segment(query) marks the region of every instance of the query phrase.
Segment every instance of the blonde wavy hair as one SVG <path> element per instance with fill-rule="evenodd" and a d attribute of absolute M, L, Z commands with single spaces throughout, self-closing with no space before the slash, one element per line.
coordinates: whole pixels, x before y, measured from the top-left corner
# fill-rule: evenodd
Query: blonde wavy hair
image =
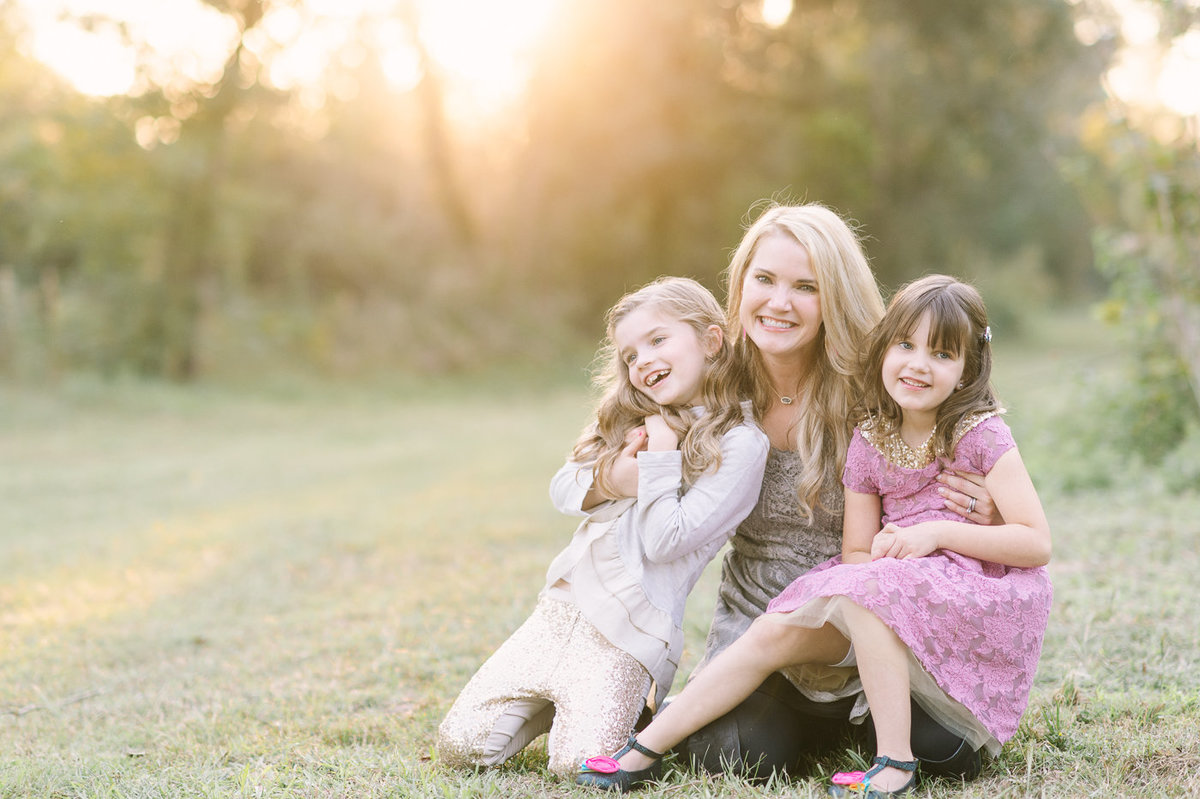
<path fill-rule="evenodd" d="M 693 279 L 666 276 L 624 296 L 611 308 L 606 317 L 606 340 L 595 358 L 594 383 L 601 393 L 596 409 L 596 419 L 583 430 L 572 451 L 571 459 L 582 463 L 593 462 L 594 484 L 601 493 L 612 496 L 609 474 L 613 462 L 624 447 L 626 434 L 650 415 L 661 414 L 679 437 L 685 486 L 691 485 L 699 475 L 719 467 L 721 460 L 721 437 L 744 420 L 738 390 L 737 367 L 729 337 L 725 334 L 724 313 L 711 292 Z M 698 348 L 714 324 L 721 330 L 720 344 L 715 353 L 708 357 L 701 393 L 705 414 L 698 418 L 688 408 L 659 405 L 636 389 L 630 383 L 628 366 L 620 356 L 614 342 L 614 329 L 632 311 L 650 306 L 665 316 L 686 323 L 696 334 Z"/>
<path fill-rule="evenodd" d="M 774 398 L 760 351 L 745 333 L 739 316 L 745 277 L 758 245 L 767 235 L 788 235 L 806 250 L 816 277 L 822 322 L 817 345 L 817 361 L 808 368 L 800 391 L 794 435 L 802 463 L 797 492 L 801 516 L 811 522 L 813 509 L 821 504 L 822 490 L 832 478 L 840 478 L 852 430 L 851 419 L 857 388 L 858 353 L 869 332 L 883 315 L 884 307 L 878 285 L 855 230 L 837 214 L 821 204 L 789 205 L 772 204 L 749 226 L 726 271 L 727 289 L 726 320 L 741 370 L 742 390 L 751 397 L 760 419 Z"/>
<path fill-rule="evenodd" d="M 890 347 L 900 340 L 910 338 L 927 312 L 930 316 L 930 344 L 963 359 L 964 366 L 961 385 L 938 407 L 933 435 L 934 450 L 938 455 L 952 456 L 956 442 L 954 438 L 958 424 L 966 415 L 1002 410 L 991 381 L 992 352 L 990 345 L 991 334 L 985 304 L 977 289 L 952 277 L 935 274 L 915 280 L 901 288 L 892 299 L 882 320 L 872 333 L 862 356 L 863 391 L 857 415 L 859 421 L 869 416 L 880 419 L 884 434 L 898 429 L 902 420 L 902 410 L 884 387 L 882 375 L 883 361 Z"/>

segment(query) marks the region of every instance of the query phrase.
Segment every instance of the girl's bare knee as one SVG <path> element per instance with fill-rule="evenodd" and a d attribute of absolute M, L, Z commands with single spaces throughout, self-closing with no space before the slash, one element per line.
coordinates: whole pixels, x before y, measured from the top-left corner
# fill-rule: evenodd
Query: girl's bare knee
<path fill-rule="evenodd" d="M 795 662 L 794 658 L 802 654 L 805 639 L 812 631 L 786 622 L 776 614 L 766 614 L 755 620 L 746 634 L 749 639 L 748 644 L 761 651 L 770 661 L 785 665 Z"/>
<path fill-rule="evenodd" d="M 849 640 L 834 626 L 828 623 L 818 628 L 805 627 L 789 622 L 784 614 L 765 614 L 754 621 L 747 633 L 753 636 L 754 645 L 762 652 L 762 656 L 780 668 L 811 663 L 835 663 L 844 658 L 849 647 Z"/>

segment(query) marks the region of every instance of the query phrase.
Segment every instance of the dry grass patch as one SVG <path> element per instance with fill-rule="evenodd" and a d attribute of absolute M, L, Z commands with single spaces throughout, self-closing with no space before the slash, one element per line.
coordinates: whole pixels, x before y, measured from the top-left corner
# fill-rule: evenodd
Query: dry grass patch
<path fill-rule="evenodd" d="M 404 392 L 311 388 L 295 394 L 83 382 L 44 392 L 0 387 L 0 447 L 7 467 L 0 471 L 0 797 L 363 797 L 590 796 L 547 775 L 541 743 L 501 770 L 479 773 L 443 769 L 430 754 L 435 726 L 471 673 L 531 610 L 547 564 L 575 528 L 548 505 L 547 485 L 587 414 L 583 388 L 443 387 Z M 1055 606 L 1032 701 L 1018 735 L 972 784 L 926 781 L 919 796 L 1189 796 L 1200 787 L 1200 630 L 1195 623 L 1200 494 L 1170 489 L 1156 473 L 1116 461 L 1092 466 L 1124 471 L 1116 488 L 1042 492 L 1055 532 Z M 1001 388 L 1035 479 L 1052 487 L 1055 452 L 1033 431 L 1058 424 L 1073 384 L 1065 364 L 1091 370 L 1100 362 L 1039 348 L 1042 359 L 1022 364 L 1027 384 L 1000 373 Z M 673 769 L 646 797 L 822 796 L 828 773 L 860 763 L 865 753 L 850 747 L 816 763 L 810 778 L 757 785 Z M 685 672 L 696 662 L 712 606 L 717 571 L 710 567 L 688 606 Z"/>

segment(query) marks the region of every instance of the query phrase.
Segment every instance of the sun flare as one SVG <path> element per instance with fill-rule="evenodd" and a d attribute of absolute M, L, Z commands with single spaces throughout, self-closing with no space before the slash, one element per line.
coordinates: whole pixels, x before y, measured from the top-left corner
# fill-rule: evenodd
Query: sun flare
<path fill-rule="evenodd" d="M 476 115 L 486 115 L 506 107 L 520 95 L 528 79 L 535 49 L 542 40 L 561 0 L 510 0 L 500 3 L 489 0 L 427 0 L 418 5 L 418 35 L 423 46 L 446 82 L 452 104 L 458 113 L 473 111 Z M 384 67 L 393 83 L 400 89 L 415 85 L 421 76 L 421 64 L 410 41 L 397 41 L 384 52 Z"/>
<path fill-rule="evenodd" d="M 51 67 L 84 95 L 107 96 L 128 92 L 133 85 L 136 73 L 133 53 L 113 38 L 66 26 L 47 27 L 38 31 L 32 42 L 32 52 L 34 56 Z"/>
<path fill-rule="evenodd" d="M 31 55 L 54 70 L 83 94 L 102 97 L 135 91 L 138 71 L 137 54 L 124 38 L 125 34 L 142 43 L 158 60 L 151 70 L 167 66 L 193 81 L 214 80 L 223 65 L 225 51 L 235 31 L 233 23 L 218 11 L 198 0 L 23 0 L 30 31 L 27 47 Z"/>
<path fill-rule="evenodd" d="M 415 0 L 413 23 L 394 15 L 395 7 L 372 0 L 307 0 L 301 4 L 273 6 L 245 43 L 265 63 L 263 78 L 278 88 L 293 89 L 316 85 L 328 78 L 326 69 L 340 52 L 365 46 L 375 49 L 385 75 L 396 91 L 409 91 L 419 83 L 425 67 L 419 54 L 422 48 L 443 81 L 448 109 L 457 117 L 482 118 L 504 109 L 518 99 L 529 78 L 534 54 L 563 0 Z M 191 80 L 211 80 L 223 64 L 235 32 L 229 19 L 199 0 L 22 0 L 30 31 L 27 50 L 86 95 L 107 96 L 136 91 L 138 66 L 133 48 L 121 38 L 121 25 L 160 62 L 176 69 L 192 64 Z M 90 17 L 112 20 L 116 24 L 92 25 L 82 19 Z M 356 28 L 352 20 L 369 16 L 372 24 Z"/>

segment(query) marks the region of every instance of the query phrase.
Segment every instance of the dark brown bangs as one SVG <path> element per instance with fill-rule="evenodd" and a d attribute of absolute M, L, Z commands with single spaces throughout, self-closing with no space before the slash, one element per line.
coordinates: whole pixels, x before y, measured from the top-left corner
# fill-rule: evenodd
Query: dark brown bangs
<path fill-rule="evenodd" d="M 894 338 L 911 339 L 925 312 L 930 314 L 930 344 L 933 349 L 946 351 L 959 358 L 964 351 L 964 346 L 970 335 L 971 323 L 966 311 L 951 293 L 937 288 L 912 298 L 911 306 L 903 310 Z"/>
<path fill-rule="evenodd" d="M 962 355 L 971 336 L 971 322 L 964 304 L 957 299 L 956 293 L 942 292 L 935 299 L 930 308 L 931 314 L 931 332 L 933 339 L 932 344 L 935 349 L 947 351 L 958 357 Z"/>

